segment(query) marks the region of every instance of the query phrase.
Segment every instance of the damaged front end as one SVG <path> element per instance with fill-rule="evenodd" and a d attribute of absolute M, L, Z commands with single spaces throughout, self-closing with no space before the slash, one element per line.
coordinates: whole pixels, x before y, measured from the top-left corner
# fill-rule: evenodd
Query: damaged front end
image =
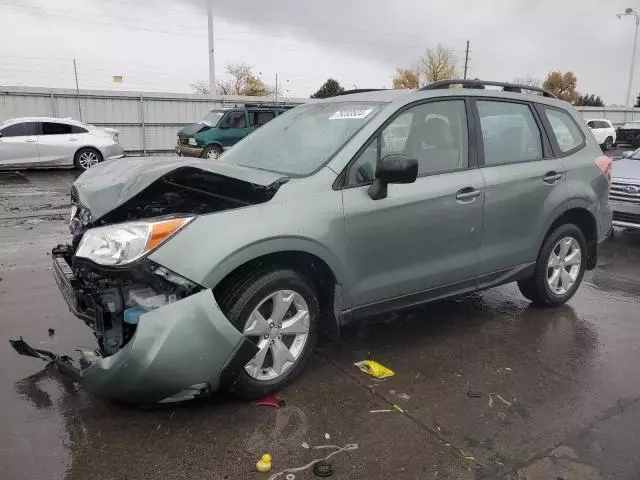
<path fill-rule="evenodd" d="M 61 371 L 80 381 L 87 390 L 110 398 L 139 403 L 171 402 L 189 399 L 217 390 L 222 382 L 232 382 L 257 349 L 228 320 L 218 306 L 212 291 L 150 260 L 147 254 L 160 247 L 197 215 L 269 201 L 281 183 L 257 184 L 182 165 L 179 169 L 161 168 L 155 181 L 118 177 L 120 199 L 107 199 L 86 186 L 92 184 L 113 190 L 113 184 L 94 177 L 101 172 L 88 170 L 72 188 L 73 209 L 70 227 L 73 238 L 71 245 L 60 245 L 52 250 L 53 276 L 71 311 L 94 331 L 98 348 L 93 352 L 84 351 L 78 361 L 43 350 L 33 348 L 23 339 L 9 341 L 18 353 L 56 363 Z M 140 234 L 144 242 L 137 241 L 134 234 Z M 124 191 L 128 191 L 127 198 L 121 198 Z M 185 256 L 198 253 L 185 251 Z"/>

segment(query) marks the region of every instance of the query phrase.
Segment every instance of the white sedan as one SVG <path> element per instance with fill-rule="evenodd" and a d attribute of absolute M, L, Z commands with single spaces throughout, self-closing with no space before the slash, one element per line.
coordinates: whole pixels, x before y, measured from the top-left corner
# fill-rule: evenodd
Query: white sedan
<path fill-rule="evenodd" d="M 125 152 L 119 142 L 119 135 L 117 130 L 98 127 L 69 119 L 42 117 L 29 117 L 6 120 L 0 123 L 0 169 L 66 167 L 75 167 L 81 170 L 85 170 L 105 160 L 123 157 Z"/>
<path fill-rule="evenodd" d="M 586 121 L 587 125 L 591 130 L 598 143 L 605 152 L 611 150 L 616 142 L 616 130 L 611 122 L 606 119 L 590 119 Z"/>

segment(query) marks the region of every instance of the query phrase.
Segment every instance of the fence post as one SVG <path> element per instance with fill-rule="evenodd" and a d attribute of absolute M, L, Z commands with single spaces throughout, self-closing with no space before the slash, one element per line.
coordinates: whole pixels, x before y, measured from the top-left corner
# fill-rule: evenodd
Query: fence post
<path fill-rule="evenodd" d="M 144 97 L 141 93 L 140 98 L 140 117 L 141 127 L 142 147 L 143 155 L 145 156 L 147 155 L 146 140 L 145 124 L 144 115 Z"/>
<path fill-rule="evenodd" d="M 55 99 L 54 94 L 52 89 L 50 92 L 50 97 L 51 107 L 52 117 L 57 117 L 57 112 Z"/>

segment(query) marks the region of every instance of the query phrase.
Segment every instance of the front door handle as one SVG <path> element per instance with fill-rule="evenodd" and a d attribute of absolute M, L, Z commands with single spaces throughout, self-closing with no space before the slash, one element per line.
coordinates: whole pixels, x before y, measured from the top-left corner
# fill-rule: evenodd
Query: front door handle
<path fill-rule="evenodd" d="M 547 172 L 543 178 L 543 181 L 547 184 L 553 185 L 554 184 L 559 180 L 560 180 L 564 174 L 553 171 L 549 172 Z"/>
<path fill-rule="evenodd" d="M 26 140 L 25 138 L 25 143 L 31 143 L 36 142 L 36 139 L 34 138 L 27 138 Z"/>
<path fill-rule="evenodd" d="M 70 136 L 69 141 L 78 141 L 78 138 L 76 137 L 71 137 Z"/>
<path fill-rule="evenodd" d="M 477 197 L 481 195 L 482 191 L 475 189 L 472 187 L 466 187 L 456 192 L 456 199 L 458 200 L 471 201 Z"/>

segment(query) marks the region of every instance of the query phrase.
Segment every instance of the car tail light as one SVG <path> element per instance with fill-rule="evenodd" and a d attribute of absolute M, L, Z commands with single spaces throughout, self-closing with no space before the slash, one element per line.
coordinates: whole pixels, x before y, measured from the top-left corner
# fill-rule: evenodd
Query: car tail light
<path fill-rule="evenodd" d="M 595 162 L 602 172 L 607 179 L 610 186 L 612 182 L 613 159 L 607 156 L 599 156 Z"/>

